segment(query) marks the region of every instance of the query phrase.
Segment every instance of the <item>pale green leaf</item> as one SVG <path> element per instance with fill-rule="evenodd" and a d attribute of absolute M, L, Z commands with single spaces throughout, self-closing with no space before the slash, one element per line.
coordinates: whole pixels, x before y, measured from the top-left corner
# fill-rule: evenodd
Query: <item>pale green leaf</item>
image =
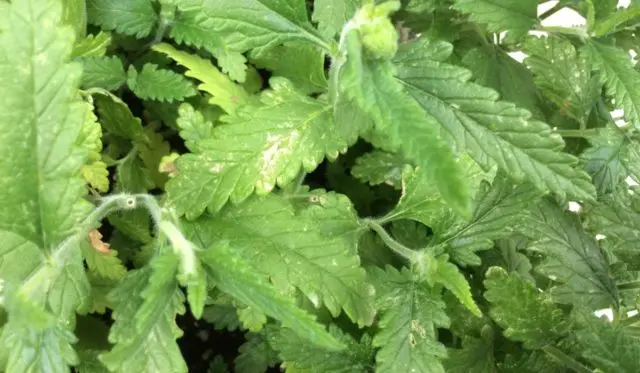
<path fill-rule="evenodd" d="M 362 2 L 361 0 L 315 0 L 313 8 L 312 19 L 313 21 L 318 23 L 318 28 L 322 34 L 328 37 L 332 37 L 339 33 L 347 22 L 355 15 L 356 11 L 360 6 Z"/>
<path fill-rule="evenodd" d="M 156 44 L 152 49 L 165 54 L 174 60 L 179 64 L 187 68 L 186 76 L 194 78 L 202 82 L 197 88 L 212 95 L 209 101 L 212 104 L 219 106 L 229 114 L 233 114 L 238 107 L 249 102 L 249 97 L 245 90 L 222 73 L 208 61 L 198 56 L 187 53 L 176 49 L 171 44 Z"/>
<path fill-rule="evenodd" d="M 143 66 L 141 71 L 137 72 L 135 68 L 131 65 L 128 71 L 127 84 L 134 94 L 142 99 L 149 100 L 155 100 L 167 102 L 171 102 L 177 100 L 183 100 L 184 98 L 194 96 L 197 92 L 191 83 L 181 75 L 170 70 L 163 69 L 159 69 L 157 65 L 148 63 Z"/>
<path fill-rule="evenodd" d="M 87 11 L 89 22 L 100 26 L 104 29 L 109 31 L 114 30 L 123 34 L 135 36 L 139 38 L 148 36 L 156 25 L 158 17 L 154 9 L 152 0 L 130 0 L 126 1 L 114 0 L 87 0 Z"/>
<path fill-rule="evenodd" d="M 263 329 L 267 321 L 267 315 L 255 308 L 251 307 L 246 307 L 242 308 L 238 308 L 237 311 L 238 319 L 242 325 L 243 329 L 247 330 L 250 332 L 258 332 Z"/>
<path fill-rule="evenodd" d="M 101 161 L 97 161 L 88 165 L 84 165 L 81 171 L 84 179 L 86 183 L 96 190 L 103 193 L 108 191 L 109 187 L 109 178 L 108 180 L 109 173 L 107 169 L 107 165 Z"/>
<path fill-rule="evenodd" d="M 534 284 L 521 278 L 518 274 L 510 274 L 505 270 L 499 267 L 491 267 L 487 272 L 484 282 L 487 289 L 484 294 L 485 298 L 491 303 L 490 314 L 493 320 L 504 329 L 504 334 L 509 338 L 523 343 L 527 348 L 532 349 L 540 348 L 554 342 L 568 333 L 570 325 L 565 314 L 554 303 L 549 295 L 539 291 Z"/>
<path fill-rule="evenodd" d="M 356 159 L 355 165 L 351 168 L 351 174 L 355 177 L 372 185 L 387 184 L 392 186 L 397 189 L 401 189 L 403 168 L 405 163 L 398 155 L 378 150 L 365 154 Z"/>
<path fill-rule="evenodd" d="M 175 321 L 176 315 L 185 313 L 184 297 L 175 278 L 178 270 L 178 260 L 170 251 L 154 258 L 148 267 L 131 271 L 127 275 L 110 295 L 115 305 L 113 313 L 114 322 L 109 333 L 109 341 L 114 345 L 110 351 L 101 355 L 100 359 L 110 371 L 153 373 L 161 366 L 164 373 L 187 373 L 187 366 L 175 340 L 183 335 Z"/>
<path fill-rule="evenodd" d="M 327 79 L 325 75 L 324 66 L 325 55 L 322 51 L 312 45 L 298 42 L 299 43 L 291 43 L 269 49 L 255 58 L 252 58 L 252 62 L 258 67 L 270 70 L 274 76 L 279 76 L 287 78 L 293 83 L 296 88 L 305 93 L 323 92 L 327 90 Z"/>
<path fill-rule="evenodd" d="M 293 180 L 301 170 L 309 172 L 315 169 L 325 158 L 334 159 L 349 146 L 334 121 L 329 104 L 305 96 L 294 89 L 290 82 L 282 78 L 271 78 L 272 89 L 262 93 L 261 104 L 246 105 L 232 117 L 225 117 L 228 123 L 215 128 L 213 136 L 200 142 L 197 147 L 198 153 L 182 155 L 177 161 L 178 175 L 167 183 L 167 192 L 171 202 L 180 214 L 185 214 L 190 218 L 198 217 L 205 209 L 214 212 L 219 210 L 230 200 L 235 204 L 242 202 L 254 192 L 259 195 L 264 195 L 272 191 L 277 185 L 284 186 Z"/>
<path fill-rule="evenodd" d="M 297 287 L 316 305 L 324 304 L 334 316 L 338 316 L 342 309 L 354 321 L 361 325 L 371 325 L 374 315 L 373 301 L 374 289 L 367 283 L 364 270 L 359 266 L 359 258 L 353 247 L 349 245 L 340 237 L 326 237 L 316 222 L 304 215 L 296 215 L 290 203 L 282 198 L 274 195 L 261 198 L 254 197 L 238 206 L 228 206 L 214 217 L 202 217 L 198 221 L 184 225 L 188 235 L 198 246 L 207 247 L 217 240 L 228 240 L 230 247 L 251 264 L 253 270 L 269 277 L 279 287 Z"/>
<path fill-rule="evenodd" d="M 364 334 L 359 342 L 333 324 L 328 327 L 332 335 L 347 347 L 343 350 L 334 352 L 328 352 L 300 340 L 291 329 L 283 329 L 269 334 L 269 344 L 278 351 L 278 355 L 284 362 L 289 373 L 367 373 L 372 362 L 374 353 L 370 337 Z"/>
<path fill-rule="evenodd" d="M 210 268 L 210 272 L 220 290 L 234 297 L 250 307 L 282 322 L 283 326 L 292 328 L 302 338 L 321 347 L 329 349 L 339 349 L 343 347 L 336 339 L 326 332 L 323 326 L 317 323 L 313 316 L 298 308 L 292 300 L 279 293 L 275 287 L 267 283 L 264 278 L 252 270 L 249 264 L 227 243 L 215 244 L 202 254 L 203 263 Z M 244 323 L 250 321 L 249 325 L 244 324 L 251 330 L 252 325 L 253 320 L 246 318 L 256 316 L 254 311 L 251 316 L 245 311 L 238 314 L 240 321 Z M 267 318 L 260 320 L 262 325 Z"/>
<path fill-rule="evenodd" d="M 116 90 L 125 83 L 127 77 L 122 62 L 118 56 L 91 56 L 82 58 L 83 65 L 82 88 L 103 88 L 107 90 Z"/>
<path fill-rule="evenodd" d="M 180 105 L 178 112 L 178 116 L 176 123 L 180 130 L 180 137 L 184 139 L 186 147 L 192 152 L 196 152 L 200 151 L 199 146 L 204 143 L 207 139 L 213 137 L 213 123 L 205 119 L 201 112 L 195 110 L 192 105 Z"/>
<path fill-rule="evenodd" d="M 492 32 L 509 31 L 519 36 L 523 35 L 534 26 L 538 21 L 537 14 L 538 0 L 521 0 L 517 1 L 507 0 L 455 0 L 453 7 L 455 9 L 469 15 L 471 21 L 486 25 L 487 29 Z"/>
<path fill-rule="evenodd" d="M 97 35 L 89 34 L 81 40 L 77 40 L 72 53 L 72 58 L 81 57 L 101 57 L 105 55 L 108 47 L 109 47 L 112 41 L 111 34 L 107 32 L 100 31 Z"/>
<path fill-rule="evenodd" d="M 408 372 L 425 373 L 445 373 L 441 360 L 446 356 L 446 348 L 437 340 L 436 327 L 448 327 L 449 319 L 445 311 L 445 304 L 440 298 L 440 293 L 432 288 L 426 283 L 421 281 L 405 267 L 400 271 L 388 266 L 385 270 L 377 268 L 370 271 L 376 288 L 378 307 L 381 314 L 379 324 L 380 329 L 373 338 L 373 345 L 379 349 L 376 356 L 376 372 L 385 373 L 404 373 Z"/>
<path fill-rule="evenodd" d="M 595 69 L 599 71 L 599 76 L 607 94 L 615 99 L 616 107 L 622 108 L 626 119 L 633 123 L 636 128 L 640 128 L 640 72 L 634 70 L 630 57 L 625 50 L 594 40 L 590 40 L 583 48 L 583 52 L 592 62 Z"/>
<path fill-rule="evenodd" d="M 550 36 L 541 38 L 533 37 L 527 39 L 524 45 L 524 51 L 528 56 L 524 62 L 534 74 L 536 85 L 541 89 L 545 96 L 557 105 L 565 114 L 570 116 L 583 124 L 600 95 L 601 87 L 598 77 L 591 75 L 591 63 L 582 55 L 578 55 L 575 48 L 570 41 L 557 36 Z"/>
<path fill-rule="evenodd" d="M 551 191 L 562 197 L 569 196 L 579 199 L 593 200 L 595 190 L 587 173 L 573 168 L 577 161 L 576 157 L 561 151 L 565 144 L 559 135 L 553 133 L 548 125 L 542 122 L 530 119 L 531 113 L 508 102 L 498 101 L 498 94 L 493 90 L 468 82 L 470 75 L 467 70 L 442 62 L 450 56 L 452 49 L 450 43 L 434 42 L 422 38 L 403 45 L 395 59 L 398 71 L 398 78 L 408 87 L 410 95 L 440 124 L 442 128 L 458 147 L 465 150 L 482 166 L 486 168 L 495 164 L 505 171 L 515 181 L 527 180 L 543 191 Z"/>
<path fill-rule="evenodd" d="M 536 242 L 529 248 L 537 251 L 544 255 L 546 259 L 535 269 L 555 281 L 550 293 L 555 296 L 557 302 L 584 305 L 596 309 L 618 304 L 619 298 L 617 289 L 609 270 L 609 264 L 605 254 L 593 238 L 584 231 L 581 221 L 576 215 L 563 210 L 553 203 L 547 200 L 543 200 L 532 207 L 532 212 L 527 224 L 535 231 Z"/>
<path fill-rule="evenodd" d="M 101 252 L 87 242 L 81 245 L 83 256 L 90 271 L 106 279 L 117 280 L 121 279 L 126 275 L 127 271 L 126 267 L 123 264 L 118 257 L 118 252 L 114 250 L 109 250 L 107 253 Z M 100 244 L 100 242 L 95 242 L 95 244 Z"/>

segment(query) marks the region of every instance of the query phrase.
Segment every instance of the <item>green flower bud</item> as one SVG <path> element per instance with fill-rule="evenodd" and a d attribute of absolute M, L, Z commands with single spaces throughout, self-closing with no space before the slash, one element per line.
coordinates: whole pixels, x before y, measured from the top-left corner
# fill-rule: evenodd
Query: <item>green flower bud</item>
<path fill-rule="evenodd" d="M 398 34 L 394 26 L 388 16 L 399 9 L 400 3 L 396 1 L 390 1 L 377 6 L 371 5 L 365 5 L 358 13 L 355 17 L 355 22 L 360 33 L 361 40 L 365 48 L 375 56 L 380 58 L 389 59 L 393 57 L 397 51 L 398 47 Z"/>

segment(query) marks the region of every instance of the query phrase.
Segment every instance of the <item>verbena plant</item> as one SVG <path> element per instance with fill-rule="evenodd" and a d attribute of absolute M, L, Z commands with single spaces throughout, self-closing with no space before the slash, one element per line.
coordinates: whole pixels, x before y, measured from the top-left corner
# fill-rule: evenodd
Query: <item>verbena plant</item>
<path fill-rule="evenodd" d="M 563 0 L 538 17 L 538 0 L 417 0 L 377 3 L 355 0 L 37 0 L 0 0 L 0 179 L 0 370 L 9 373 L 107 372 L 122 373 L 226 372 L 253 373 L 282 369 L 291 373 L 583 372 L 639 373 L 640 198 L 634 181 L 640 181 L 640 73 L 629 52 L 639 52 L 640 1 L 619 10 L 613 0 Z M 545 28 L 543 20 L 564 6 L 585 16 L 586 26 Z M 527 55 L 522 64 L 509 55 L 517 50 Z M 240 334 L 240 348 L 222 348 Z M 594 316 L 600 309 L 610 309 L 610 318 Z"/>

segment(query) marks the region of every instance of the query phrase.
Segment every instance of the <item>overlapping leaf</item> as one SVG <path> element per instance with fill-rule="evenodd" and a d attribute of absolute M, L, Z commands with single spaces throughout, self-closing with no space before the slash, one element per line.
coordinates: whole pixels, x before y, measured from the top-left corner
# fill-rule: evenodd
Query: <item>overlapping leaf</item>
<path fill-rule="evenodd" d="M 324 304 L 336 317 L 343 310 L 353 320 L 361 325 L 369 325 L 373 320 L 374 314 L 373 301 L 374 289 L 366 281 L 364 270 L 359 267 L 359 259 L 353 247 L 347 245 L 342 237 L 331 238 L 324 235 L 316 222 L 307 217 L 295 214 L 293 207 L 283 198 L 271 195 L 263 198 L 253 197 L 238 206 L 228 206 L 214 217 L 203 217 L 196 221 L 185 226 L 189 236 L 199 245 L 203 245 L 220 240 L 227 240 L 231 248 L 251 264 L 254 270 L 271 278 L 272 282 L 279 286 L 293 286 L 299 289 L 317 306 Z"/>
<path fill-rule="evenodd" d="M 556 297 L 556 301 L 564 303 L 586 305 L 594 308 L 615 305 L 619 302 L 617 289 L 609 270 L 609 263 L 604 253 L 598 246 L 594 239 L 585 232 L 578 217 L 568 212 L 562 210 L 552 202 L 544 200 L 532 207 L 532 213 L 528 223 L 534 230 L 537 239 L 532 248 L 545 255 L 545 261 L 535 269 L 551 278 L 555 283 L 551 291 Z"/>
<path fill-rule="evenodd" d="M 198 144 L 199 153 L 182 155 L 177 161 L 178 175 L 167 184 L 167 192 L 172 204 L 183 214 L 190 218 L 197 217 L 207 208 L 213 212 L 220 210 L 229 200 L 236 204 L 242 202 L 255 191 L 259 195 L 268 194 L 278 185 L 282 186 L 292 181 L 302 169 L 307 172 L 311 171 L 326 157 L 334 159 L 350 145 L 343 139 L 331 113 L 331 108 L 327 103 L 304 96 L 295 90 L 287 80 L 280 78 L 271 78 L 272 89 L 262 94 L 262 103 L 243 107 L 242 112 L 237 112 L 235 117 L 227 117 L 229 123 L 214 129 L 214 135 Z"/>
<path fill-rule="evenodd" d="M 195 95 L 196 91 L 192 84 L 181 75 L 170 70 L 163 69 L 159 69 L 157 65 L 151 64 L 145 64 L 140 72 L 136 71 L 134 67 L 129 68 L 127 80 L 128 87 L 140 98 L 170 102 L 176 100 L 181 100 Z"/>
<path fill-rule="evenodd" d="M 523 279 L 517 274 L 508 274 L 506 270 L 499 267 L 491 267 L 488 271 L 484 282 L 487 289 L 484 296 L 491 304 L 490 315 L 497 324 L 504 328 L 505 336 L 524 343 L 529 349 L 541 348 L 566 334 L 570 326 L 566 316 L 547 294 L 539 292 L 534 284 Z"/>
<path fill-rule="evenodd" d="M 400 271 L 388 266 L 385 270 L 377 268 L 370 271 L 377 291 L 378 306 L 381 316 L 379 323 L 380 329 L 374 337 L 373 345 L 379 349 L 376 355 L 376 372 L 387 373 L 391 372 L 444 373 L 444 369 L 441 361 L 446 355 L 446 349 L 437 339 L 436 328 L 448 326 L 449 320 L 444 310 L 445 304 L 440 298 L 440 294 L 425 283 L 416 278 L 408 269 L 404 268 Z"/>
<path fill-rule="evenodd" d="M 592 176 L 593 182 L 597 189 L 599 195 L 603 195 L 612 192 L 621 185 L 621 182 L 627 177 L 628 171 L 625 162 L 631 152 L 629 143 L 622 132 L 616 129 L 607 129 L 599 132 L 598 136 L 588 138 L 591 146 L 584 151 L 581 155 L 584 165 L 585 170 Z"/>
<path fill-rule="evenodd" d="M 519 36 L 524 34 L 534 26 L 538 21 L 537 14 L 538 0 L 524 0 L 515 2 L 510 0 L 455 0 L 453 8 L 469 15 L 472 21 L 486 25 L 488 30 L 492 32 L 510 31 Z"/>
<path fill-rule="evenodd" d="M 411 96 L 437 121 L 458 147 L 464 149 L 483 167 L 496 164 L 516 181 L 527 180 L 543 191 L 551 191 L 561 196 L 570 196 L 580 199 L 592 200 L 595 195 L 595 190 L 586 172 L 573 168 L 577 161 L 575 157 L 561 151 L 565 144 L 560 136 L 551 132 L 551 128 L 545 123 L 531 119 L 528 111 L 521 109 L 510 103 L 499 101 L 495 91 L 468 82 L 470 76 L 469 71 L 443 62 L 451 54 L 452 45 L 442 42 L 433 42 L 423 38 L 404 45 L 394 60 L 398 68 L 398 79 L 406 85 Z"/>
<path fill-rule="evenodd" d="M 96 24 L 109 31 L 114 30 L 120 33 L 142 37 L 149 35 L 157 23 L 158 17 L 153 7 L 153 2 L 150 0 L 132 0 L 124 2 L 117 0 L 87 0 L 87 12 L 90 23 Z"/>
<path fill-rule="evenodd" d="M 318 23 L 318 28 L 322 34 L 328 37 L 332 37 L 340 32 L 343 27 L 354 15 L 357 9 L 361 4 L 362 0 L 315 0 L 313 9 L 312 20 Z"/>
<path fill-rule="evenodd" d="M 357 159 L 355 164 L 351 170 L 353 176 L 372 185 L 376 185 L 385 183 L 393 186 L 399 189 L 402 183 L 402 175 L 405 162 L 398 155 L 378 150 L 365 154 Z"/>

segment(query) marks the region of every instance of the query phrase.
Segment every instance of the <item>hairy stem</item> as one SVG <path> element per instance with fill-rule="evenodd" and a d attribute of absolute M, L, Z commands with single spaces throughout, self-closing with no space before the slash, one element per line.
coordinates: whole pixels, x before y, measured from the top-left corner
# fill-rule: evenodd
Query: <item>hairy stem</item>
<path fill-rule="evenodd" d="M 393 251 L 397 254 L 405 258 L 411 262 L 411 263 L 415 263 L 419 261 L 420 257 L 419 253 L 403 245 L 395 240 L 379 223 L 374 220 L 370 219 L 364 219 L 363 222 L 371 229 L 376 232 L 387 246 Z"/>

